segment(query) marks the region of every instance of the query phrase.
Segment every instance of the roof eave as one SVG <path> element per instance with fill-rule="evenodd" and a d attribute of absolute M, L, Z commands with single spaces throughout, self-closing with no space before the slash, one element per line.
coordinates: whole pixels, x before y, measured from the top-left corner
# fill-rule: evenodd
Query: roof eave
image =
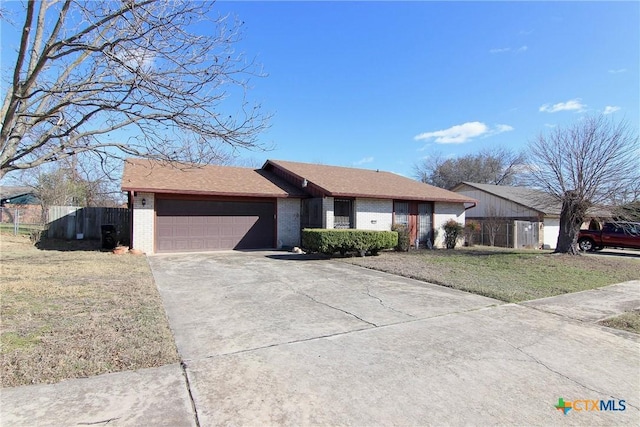
<path fill-rule="evenodd" d="M 473 183 L 463 182 L 454 187 L 451 191 L 453 191 L 462 185 L 466 185 L 475 189 L 489 194 L 500 199 L 513 203 L 522 207 L 533 211 L 539 214 L 547 216 L 553 216 L 555 215 L 560 216 L 556 213 L 548 213 L 540 209 L 523 203 L 504 196 L 473 185 Z"/>
<path fill-rule="evenodd" d="M 331 192 L 326 188 L 322 187 L 317 184 L 298 174 L 283 166 L 277 164 L 270 160 L 267 160 L 261 169 L 266 170 L 269 165 L 274 168 L 278 169 L 287 173 L 293 176 L 297 179 L 302 183 L 305 180 L 307 180 L 307 186 L 311 187 L 319 192 L 324 194 L 326 196 L 330 196 Z M 297 185 L 295 184 L 290 182 L 291 185 Z"/>
<path fill-rule="evenodd" d="M 464 203 L 475 203 L 478 201 L 474 199 L 459 199 L 436 197 L 429 197 L 392 195 L 371 194 L 359 193 L 352 193 L 330 192 L 326 196 L 333 197 L 365 198 L 375 199 L 406 200 L 416 201 L 435 202 Z"/>
<path fill-rule="evenodd" d="M 154 188 L 132 187 L 125 187 L 121 187 L 122 191 L 130 191 L 163 194 L 175 194 L 186 195 L 203 196 L 226 197 L 238 197 L 261 198 L 302 198 L 305 196 L 299 195 L 295 195 L 287 193 L 252 193 L 230 192 L 219 192 L 209 191 L 187 190 L 163 189 Z"/>

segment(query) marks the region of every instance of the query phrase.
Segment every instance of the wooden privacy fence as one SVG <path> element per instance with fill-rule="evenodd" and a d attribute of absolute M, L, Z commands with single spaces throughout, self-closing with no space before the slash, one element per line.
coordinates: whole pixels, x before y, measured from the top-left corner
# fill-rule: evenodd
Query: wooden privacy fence
<path fill-rule="evenodd" d="M 128 244 L 130 237 L 130 209 L 122 208 L 88 207 L 52 206 L 48 212 L 48 229 L 47 236 L 51 238 L 74 239 L 102 239 L 102 225 L 111 225 L 115 227 L 117 241 L 123 244 Z"/>

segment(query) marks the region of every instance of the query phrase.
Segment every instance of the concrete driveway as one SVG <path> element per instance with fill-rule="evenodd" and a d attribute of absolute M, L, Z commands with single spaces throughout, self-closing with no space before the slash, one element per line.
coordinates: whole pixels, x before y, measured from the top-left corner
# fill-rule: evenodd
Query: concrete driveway
<path fill-rule="evenodd" d="M 462 424 L 577 425 L 636 425 L 640 417 L 640 348 L 637 335 L 619 332 L 530 307 L 511 304 L 341 263 L 278 252 L 229 253 L 156 256 L 149 258 L 185 368 L 190 395 L 199 425 L 458 425 Z M 578 402 L 566 415 L 554 407 L 561 397 L 566 402 L 590 400 L 614 401 L 616 411 L 586 411 L 594 405 Z"/>

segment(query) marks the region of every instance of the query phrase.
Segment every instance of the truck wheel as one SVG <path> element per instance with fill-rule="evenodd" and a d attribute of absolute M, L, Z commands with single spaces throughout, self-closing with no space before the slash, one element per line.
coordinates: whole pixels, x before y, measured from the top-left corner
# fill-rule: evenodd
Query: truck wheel
<path fill-rule="evenodd" d="M 578 242 L 578 246 L 581 251 L 593 251 L 595 247 L 593 240 L 589 238 L 581 238 Z"/>

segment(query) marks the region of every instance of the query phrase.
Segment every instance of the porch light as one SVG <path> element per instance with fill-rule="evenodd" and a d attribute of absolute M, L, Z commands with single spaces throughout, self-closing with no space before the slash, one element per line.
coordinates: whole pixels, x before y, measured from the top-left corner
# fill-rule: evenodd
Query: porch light
<path fill-rule="evenodd" d="M 141 201 L 141 203 L 143 207 L 146 206 L 146 198 L 143 198 Z"/>

